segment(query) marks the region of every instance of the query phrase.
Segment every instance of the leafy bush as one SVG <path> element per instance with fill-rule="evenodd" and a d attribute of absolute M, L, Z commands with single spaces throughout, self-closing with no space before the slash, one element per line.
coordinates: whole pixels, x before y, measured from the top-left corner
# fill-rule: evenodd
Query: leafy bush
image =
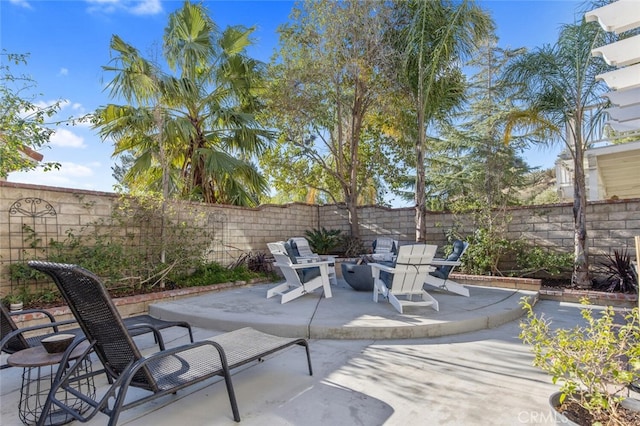
<path fill-rule="evenodd" d="M 531 345 L 534 356 L 533 364 L 551 375 L 553 383 L 560 383 L 561 401 L 568 400 L 576 402 L 593 416 L 593 420 L 590 424 L 627 424 L 620 420 L 620 403 L 626 391 L 626 387 L 640 379 L 640 313 L 637 307 L 625 316 L 621 324 L 612 307 L 605 308 L 597 319 L 588 305 L 588 300 L 583 300 L 581 312 L 586 325 L 574 327 L 570 329 L 552 329 L 550 320 L 535 314 L 531 305 L 524 297 L 521 303 L 527 315 L 527 319 L 520 324 L 521 332 L 519 337 L 525 343 Z"/>
<path fill-rule="evenodd" d="M 175 287 L 190 287 L 203 286 L 228 282 L 244 281 L 248 281 L 252 279 L 264 277 L 264 274 L 249 271 L 247 267 L 243 265 L 232 269 L 227 268 L 217 263 L 210 263 L 201 266 L 196 269 L 194 273 L 187 275 L 178 275 L 170 277 L 170 280 L 175 283 Z"/>
<path fill-rule="evenodd" d="M 556 253 L 538 246 L 531 247 L 522 241 L 515 241 L 512 245 L 516 253 L 516 260 L 520 276 L 532 275 L 541 272 L 553 275 L 558 275 L 571 271 L 573 267 L 573 255 L 570 253 Z"/>
<path fill-rule="evenodd" d="M 314 229 L 310 231 L 308 230 L 304 232 L 311 248 L 313 252 L 323 255 L 330 254 L 341 244 L 341 231 L 336 229 L 328 230 L 324 227 L 320 229 Z"/>
<path fill-rule="evenodd" d="M 469 246 L 462 259 L 462 263 L 461 270 L 466 273 L 482 275 L 484 274 L 501 275 L 499 265 L 502 258 L 511 248 L 511 244 L 507 239 L 498 236 L 485 229 L 478 229 L 473 236 L 468 237 Z"/>

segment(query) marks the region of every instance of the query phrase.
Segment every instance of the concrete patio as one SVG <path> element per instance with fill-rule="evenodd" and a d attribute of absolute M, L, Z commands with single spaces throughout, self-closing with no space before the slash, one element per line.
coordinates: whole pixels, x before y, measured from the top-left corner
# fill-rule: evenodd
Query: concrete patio
<path fill-rule="evenodd" d="M 319 294 L 310 294 L 284 305 L 277 300 L 264 298 L 267 286 L 257 286 L 153 305 L 149 312 L 164 318 L 179 316 L 195 324 L 195 339 L 204 339 L 229 329 L 247 325 L 273 332 L 309 334 L 314 376 L 308 376 L 304 349 L 296 347 L 274 354 L 263 362 L 249 364 L 235 371 L 233 380 L 243 425 L 333 425 L 555 425 L 547 402 L 549 395 L 557 389 L 546 374 L 531 365 L 532 356 L 518 338 L 518 316 L 512 314 L 522 293 L 472 287 L 470 299 L 433 292 L 441 304 L 441 312 L 413 312 L 401 317 L 387 302 L 374 304 L 368 293 L 349 292 L 344 285 L 336 286 L 333 299 L 321 299 Z M 119 424 L 139 426 L 200 425 L 234 425 L 224 383 L 213 380 L 122 413 Z M 0 373 L 1 425 L 21 425 L 17 415 L 21 369 L 12 367 Z M 543 312 L 559 326 L 573 325 L 580 321 L 579 305 L 544 300 L 537 303 L 536 311 Z M 181 328 L 164 331 L 169 347 L 184 344 L 189 340 Z M 147 354 L 155 349 L 151 335 L 135 338 Z M 404 339 L 372 336 L 385 335 L 409 336 L 408 328 L 419 329 L 424 336 Z M 98 414 L 88 425 L 106 425 L 106 416 Z M 325 334 L 342 329 L 346 330 L 330 339 Z M 101 378 L 98 391 L 107 384 Z"/>

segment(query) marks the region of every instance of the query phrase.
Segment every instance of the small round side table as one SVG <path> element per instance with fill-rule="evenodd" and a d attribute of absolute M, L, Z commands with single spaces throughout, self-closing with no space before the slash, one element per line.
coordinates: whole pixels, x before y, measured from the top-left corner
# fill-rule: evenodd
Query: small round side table
<path fill-rule="evenodd" d="M 61 366 L 60 363 L 63 357 L 64 353 L 49 354 L 41 345 L 27 349 L 22 350 L 10 355 L 7 360 L 8 364 L 17 367 L 23 367 L 22 384 L 18 409 L 20 420 L 26 425 L 36 424 L 40 416 L 59 367 L 67 369 L 70 365 Z M 75 389 L 95 399 L 95 385 L 92 375 L 82 376 L 93 371 L 90 357 L 77 360 L 87 348 L 89 343 L 85 341 L 78 345 L 71 354 L 69 361 L 81 363 L 75 371 L 71 379 L 81 378 L 72 382 Z M 65 405 L 81 413 L 85 412 L 90 407 L 87 403 L 60 388 L 56 395 L 59 400 L 64 401 Z M 49 426 L 63 425 L 74 420 L 73 416 L 53 405 L 45 423 Z"/>

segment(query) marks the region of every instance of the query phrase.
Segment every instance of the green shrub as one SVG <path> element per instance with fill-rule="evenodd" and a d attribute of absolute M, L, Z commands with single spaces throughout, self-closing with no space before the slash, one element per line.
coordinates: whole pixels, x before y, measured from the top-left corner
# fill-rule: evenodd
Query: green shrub
<path fill-rule="evenodd" d="M 256 272 L 252 272 L 244 265 L 229 269 L 215 262 L 200 266 L 192 274 L 174 275 L 170 279 L 177 288 L 203 286 L 228 282 L 247 281 L 257 278 L 263 278 L 268 275 Z"/>
<path fill-rule="evenodd" d="M 570 253 L 559 253 L 548 250 L 538 246 L 531 247 L 523 241 L 516 241 L 511 245 L 516 253 L 516 259 L 519 276 L 523 276 L 534 275 L 541 272 L 552 275 L 560 275 L 571 271 L 573 267 L 573 255 Z"/>
<path fill-rule="evenodd" d="M 529 344 L 534 355 L 533 364 L 551 375 L 553 383 L 559 383 L 562 394 L 561 402 L 568 398 L 576 402 L 593 416 L 596 424 L 623 424 L 618 417 L 620 403 L 626 393 L 626 387 L 640 379 L 640 336 L 639 311 L 636 307 L 624 317 L 624 322 L 617 318 L 612 306 L 606 307 L 598 319 L 588 306 L 588 300 L 583 300 L 581 312 L 585 325 L 578 325 L 569 329 L 552 329 L 550 320 L 535 314 L 531 304 L 524 297 L 521 303 L 527 315 L 526 320 L 520 323 L 520 338 L 525 344 Z"/>
<path fill-rule="evenodd" d="M 323 255 L 332 253 L 341 243 L 341 231 L 336 229 L 328 230 L 324 227 L 320 229 L 314 229 L 310 231 L 309 230 L 305 231 L 306 237 L 313 252 Z"/>
<path fill-rule="evenodd" d="M 505 254 L 509 251 L 511 246 L 508 240 L 484 229 L 478 229 L 474 234 L 467 239 L 469 246 L 461 260 L 462 264 L 461 271 L 468 273 L 482 275 L 490 274 L 493 275 L 502 275 L 499 268 L 500 262 Z"/>

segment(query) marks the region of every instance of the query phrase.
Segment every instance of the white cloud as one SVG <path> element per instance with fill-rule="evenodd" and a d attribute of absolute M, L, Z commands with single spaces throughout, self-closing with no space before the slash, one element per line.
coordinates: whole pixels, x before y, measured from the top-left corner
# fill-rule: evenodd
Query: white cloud
<path fill-rule="evenodd" d="M 57 170 L 44 171 L 40 168 L 25 172 L 14 172 L 10 173 L 7 179 L 10 182 L 23 183 L 68 188 L 75 188 L 100 191 L 113 192 L 113 186 L 116 182 L 111 175 L 111 169 L 103 170 L 100 162 L 90 162 L 86 164 L 80 164 L 72 162 L 61 162 L 61 168 Z"/>
<path fill-rule="evenodd" d="M 63 68 L 60 69 L 58 73 L 58 76 L 67 76 L 69 74 L 69 70 L 68 69 L 63 67 Z"/>
<path fill-rule="evenodd" d="M 55 103 L 57 101 L 53 101 L 49 100 L 49 101 L 40 100 L 35 102 L 32 104 L 41 109 L 43 109 L 49 107 Z"/>
<path fill-rule="evenodd" d="M 11 3 L 17 6 L 22 7 L 29 9 L 32 9 L 32 7 L 28 1 L 26 0 L 9 0 L 10 2 Z"/>
<path fill-rule="evenodd" d="M 84 0 L 90 4 L 89 12 L 114 13 L 120 11 L 136 15 L 154 15 L 162 12 L 161 0 Z"/>
<path fill-rule="evenodd" d="M 52 146 L 74 148 L 85 148 L 84 139 L 83 137 L 79 136 L 67 129 L 61 128 L 63 129 L 58 129 L 51 135 L 50 139 L 50 143 Z"/>
<path fill-rule="evenodd" d="M 61 163 L 61 167 L 60 171 L 64 171 L 65 174 L 70 177 L 90 177 L 94 175 L 93 171 L 97 163 L 91 163 L 91 167 L 84 165 L 68 162 Z"/>
<path fill-rule="evenodd" d="M 40 168 L 24 172 L 18 172 L 10 173 L 7 180 L 11 182 L 16 182 L 43 185 L 65 187 L 79 187 L 78 183 L 84 181 L 94 176 L 93 169 L 84 165 L 67 162 L 63 162 L 59 170 L 54 169 L 46 172 Z"/>
<path fill-rule="evenodd" d="M 130 12 L 136 15 L 154 15 L 162 12 L 162 8 L 160 0 L 142 0 L 136 5 L 130 8 Z"/>

